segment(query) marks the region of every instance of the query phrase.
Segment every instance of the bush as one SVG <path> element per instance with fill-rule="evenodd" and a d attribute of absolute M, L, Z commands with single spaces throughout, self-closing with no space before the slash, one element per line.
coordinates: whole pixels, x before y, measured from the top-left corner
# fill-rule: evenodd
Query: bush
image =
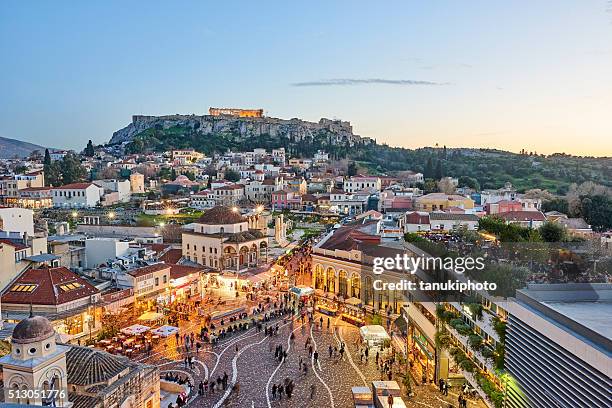
<path fill-rule="evenodd" d="M 461 361 L 461 363 L 459 364 L 462 369 L 471 373 L 474 372 L 474 371 L 476 367 L 474 363 L 470 360 L 466 358 L 465 360 Z"/>
<path fill-rule="evenodd" d="M 469 334 L 469 338 L 468 342 L 471 347 L 476 350 L 480 350 L 481 346 L 482 346 L 483 340 L 479 335 L 475 334 L 471 334 L 470 336 Z"/>
<path fill-rule="evenodd" d="M 488 346 L 485 346 L 481 348 L 481 353 L 485 358 L 489 359 L 493 359 L 495 354 L 493 350 Z"/>

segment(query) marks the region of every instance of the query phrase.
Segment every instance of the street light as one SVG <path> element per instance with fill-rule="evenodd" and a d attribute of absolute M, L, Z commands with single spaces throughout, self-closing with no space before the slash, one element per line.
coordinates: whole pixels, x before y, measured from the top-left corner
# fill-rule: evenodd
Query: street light
<path fill-rule="evenodd" d="M 115 212 L 112 211 L 108 213 L 108 218 L 110 219 L 114 219 L 116 215 Z"/>
<path fill-rule="evenodd" d="M 238 212 L 238 207 L 234 206 L 231 210 L 234 212 Z"/>
<path fill-rule="evenodd" d="M 259 205 L 256 207 L 256 211 L 258 212 L 262 212 L 264 208 L 263 205 Z"/>
<path fill-rule="evenodd" d="M 71 214 L 73 218 L 77 218 L 78 216 L 78 215 L 77 211 L 73 211 Z"/>

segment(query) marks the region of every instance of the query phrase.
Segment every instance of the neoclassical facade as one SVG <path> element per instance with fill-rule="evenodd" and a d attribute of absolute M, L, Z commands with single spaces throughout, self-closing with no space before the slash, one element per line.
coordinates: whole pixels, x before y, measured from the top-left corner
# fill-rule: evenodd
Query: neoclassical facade
<path fill-rule="evenodd" d="M 219 270 L 225 270 L 235 272 L 240 272 L 259 265 L 267 259 L 268 249 L 268 240 L 261 228 L 257 229 L 258 223 L 254 219 L 243 217 L 237 210 L 222 206 L 218 206 L 206 211 L 202 217 L 195 223 L 192 231 L 185 231 L 182 236 L 182 253 L 184 257 L 199 264 Z"/>
<path fill-rule="evenodd" d="M 374 257 L 393 257 L 397 254 L 403 254 L 406 249 L 396 245 L 381 243 L 379 235 L 375 235 L 377 220 L 365 220 L 344 226 L 325 237 L 313 247 L 312 256 L 312 287 L 319 293 L 323 293 L 328 297 L 344 300 L 352 297 L 360 299 L 364 307 L 371 312 L 383 311 L 400 315 L 401 307 L 408 301 L 408 293 L 404 291 L 388 290 L 379 290 L 375 288 L 383 283 L 395 283 L 408 277 L 400 272 L 391 271 L 378 275 L 373 272 Z M 375 285 L 376 280 L 380 283 Z"/>

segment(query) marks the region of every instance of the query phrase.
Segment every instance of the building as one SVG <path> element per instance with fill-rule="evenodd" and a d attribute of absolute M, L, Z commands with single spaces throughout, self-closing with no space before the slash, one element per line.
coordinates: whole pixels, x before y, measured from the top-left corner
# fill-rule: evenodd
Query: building
<path fill-rule="evenodd" d="M 474 201 L 470 198 L 455 194 L 431 193 L 415 198 L 415 210 L 431 212 L 440 210 L 443 211 L 450 207 L 458 207 L 464 209 L 474 209 Z"/>
<path fill-rule="evenodd" d="M 234 206 L 238 204 L 242 200 L 245 198 L 245 186 L 241 184 L 233 184 L 213 189 L 214 198 L 217 205 L 230 206 Z"/>
<path fill-rule="evenodd" d="M 182 234 L 182 256 L 193 262 L 219 270 L 227 270 L 235 272 L 241 272 L 257 266 L 267 259 L 268 241 L 266 236 L 261 230 L 250 228 L 249 220 L 237 211 L 224 206 L 217 206 L 205 212 L 199 220 L 194 223 L 193 231 L 187 231 Z"/>
<path fill-rule="evenodd" d="M 31 188 L 37 188 L 44 187 L 45 184 L 44 171 L 36 171 L 24 174 L 18 174 L 6 176 L 0 176 L 0 199 L 5 203 L 7 199 L 19 197 L 19 192 L 24 189 Z"/>
<path fill-rule="evenodd" d="M 129 241 L 112 238 L 96 237 L 98 238 L 93 238 L 85 239 L 85 267 L 90 268 L 94 268 L 100 265 L 124 256 L 128 255 L 130 247 Z"/>
<path fill-rule="evenodd" d="M 213 116 L 221 116 L 226 115 L 224 116 L 247 117 L 263 117 L 264 115 L 263 109 L 250 109 L 228 108 L 221 108 L 209 107 L 209 114 Z"/>
<path fill-rule="evenodd" d="M 183 150 L 173 150 L 171 154 L 173 160 L 176 164 L 183 165 L 197 162 L 199 160 L 204 159 L 205 155 L 192 149 L 185 149 Z"/>
<path fill-rule="evenodd" d="M 429 214 L 430 226 L 430 230 L 435 231 L 453 231 L 461 228 L 465 228 L 468 230 L 477 230 L 478 226 L 479 217 L 474 214 L 450 213 L 436 211 Z"/>
<path fill-rule="evenodd" d="M 530 228 L 537 229 L 545 223 L 546 219 L 545 215 L 539 211 L 526 211 L 522 210 L 520 211 L 514 211 L 498 214 L 499 217 L 506 221 L 507 224 L 516 224 L 526 228 Z"/>
<path fill-rule="evenodd" d="M 130 270 L 120 276 L 117 277 L 118 285 L 124 287 L 131 287 L 134 291 L 135 302 L 134 307 L 142 312 L 149 310 L 153 310 L 159 305 L 164 305 L 170 302 L 170 274 L 171 266 L 164 263 L 157 263 L 155 264 Z"/>
<path fill-rule="evenodd" d="M 130 182 L 131 192 L 134 193 L 140 194 L 145 193 L 145 178 L 143 174 L 136 172 L 132 172 L 130 175 Z"/>
<path fill-rule="evenodd" d="M 518 201 L 505 200 L 501 200 L 496 202 L 489 202 L 484 206 L 485 210 L 488 215 L 493 215 L 510 212 L 517 211 L 521 211 L 523 208 L 522 204 Z"/>
<path fill-rule="evenodd" d="M 96 180 L 92 183 L 105 190 L 105 196 L 109 193 L 117 193 L 117 202 L 123 202 L 121 203 L 129 202 L 131 197 L 131 188 L 130 181 L 128 180 L 104 179 L 106 180 Z"/>
<path fill-rule="evenodd" d="M 348 193 L 352 193 L 360 191 L 364 191 L 372 193 L 381 191 L 381 179 L 377 177 L 357 176 L 353 176 L 343 181 L 343 187 L 344 191 Z"/>
<path fill-rule="evenodd" d="M 97 331 L 101 325 L 101 312 L 96 306 L 100 302 L 100 293 L 98 289 L 82 278 L 64 267 L 47 267 L 35 269 L 29 269 L 20 274 L 7 288 L 2 296 L 2 312 L 7 321 L 20 321 L 26 318 L 31 309 L 38 315 L 47 317 L 58 332 L 69 336 L 68 338 L 83 336 Z"/>
<path fill-rule="evenodd" d="M 0 207 L 0 231 L 18 233 L 21 235 L 26 234 L 30 236 L 34 235 L 33 211 L 31 209 L 19 208 Z"/>
<path fill-rule="evenodd" d="M 430 231 L 431 227 L 430 216 L 428 212 L 418 211 L 408 211 L 404 216 L 403 226 L 406 233 L 411 233 L 425 231 Z"/>
<path fill-rule="evenodd" d="M 302 196 L 298 193 L 293 192 L 284 190 L 281 190 L 272 192 L 271 197 L 271 204 L 272 210 L 301 210 L 302 206 Z"/>
<path fill-rule="evenodd" d="M 100 202 L 104 194 L 104 189 L 92 183 L 75 183 L 52 188 L 51 193 L 52 191 L 53 206 L 63 208 L 89 208 L 97 206 Z"/>
<path fill-rule="evenodd" d="M 7 199 L 5 201 L 7 205 L 23 208 L 38 209 L 53 207 L 53 203 L 51 191 L 51 187 L 30 187 L 19 190 L 19 198 Z"/>
<path fill-rule="evenodd" d="M 216 204 L 214 193 L 210 190 L 202 190 L 196 193 L 195 193 L 190 196 L 190 207 L 198 209 L 208 209 L 214 207 Z"/>
<path fill-rule="evenodd" d="M 245 193 L 246 197 L 249 201 L 256 202 L 262 202 L 269 203 L 272 197 L 272 193 L 278 190 L 282 190 L 282 184 L 277 177 L 276 179 L 264 179 L 261 181 L 252 181 L 245 186 Z"/>
<path fill-rule="evenodd" d="M 513 408 L 534 407 L 612 407 L 612 363 L 612 330 L 608 317 L 612 315 L 612 284 L 528 284 L 527 288 L 517 291 L 515 301 L 508 302 L 509 320 L 506 337 L 506 349 L 505 366 L 510 374 L 508 381 L 506 407 Z"/>
<path fill-rule="evenodd" d="M 360 214 L 365 211 L 368 199 L 368 195 L 364 196 L 351 193 L 346 193 L 340 190 L 333 190 L 330 195 L 329 202 L 330 210 L 341 214 L 356 215 Z"/>
<path fill-rule="evenodd" d="M 31 315 L 15 326 L 11 336 L 11 353 L 0 359 L 5 389 L 33 390 L 38 389 L 49 389 L 58 391 L 54 398 L 11 398 L 10 393 L 4 392 L 5 402 L 15 404 L 78 408 L 112 408 L 117 407 L 160 408 L 160 375 L 159 368 L 134 362 L 128 359 L 90 348 L 57 344 L 55 331 L 49 321 L 44 317 Z"/>

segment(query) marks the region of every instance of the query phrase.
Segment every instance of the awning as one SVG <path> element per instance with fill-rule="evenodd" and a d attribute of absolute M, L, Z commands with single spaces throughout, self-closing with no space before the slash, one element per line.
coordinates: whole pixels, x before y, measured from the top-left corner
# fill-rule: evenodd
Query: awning
<path fill-rule="evenodd" d="M 133 325 L 120 330 L 122 331 L 120 332 L 130 335 L 138 335 L 144 333 L 149 330 L 150 330 L 150 327 L 142 325 L 136 324 Z"/>
<path fill-rule="evenodd" d="M 245 279 L 254 284 L 257 284 L 267 280 L 273 278 L 273 275 L 268 271 L 254 275 L 246 276 Z"/>
<path fill-rule="evenodd" d="M 360 307 L 362 306 L 362 303 L 360 299 L 353 297 L 349 297 L 345 302 L 345 304 L 353 306 Z"/>
<path fill-rule="evenodd" d="M 151 331 L 152 334 L 158 335 L 162 337 L 167 337 L 173 334 L 178 332 L 179 330 L 177 327 L 165 325 Z"/>
<path fill-rule="evenodd" d="M 150 311 L 146 312 L 137 319 L 140 321 L 155 321 L 164 318 L 164 314 Z"/>
<path fill-rule="evenodd" d="M 413 336 L 413 340 L 419 345 L 419 347 L 422 351 L 428 358 L 428 359 L 433 360 L 434 358 L 433 354 L 428 350 L 427 346 L 423 341 L 423 340 L 416 336 Z"/>
<path fill-rule="evenodd" d="M 291 288 L 290 291 L 299 297 L 312 295 L 315 292 L 312 288 L 304 286 L 297 286 Z"/>

